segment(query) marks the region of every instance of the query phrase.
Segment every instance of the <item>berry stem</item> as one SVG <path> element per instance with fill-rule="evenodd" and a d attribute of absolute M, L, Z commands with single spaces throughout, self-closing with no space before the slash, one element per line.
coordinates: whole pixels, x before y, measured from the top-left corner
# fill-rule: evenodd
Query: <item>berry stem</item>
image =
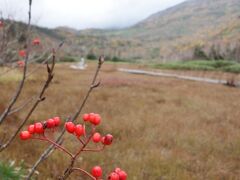
<path fill-rule="evenodd" d="M 83 150 L 88 144 L 92 138 L 93 134 L 94 136 L 95 131 L 95 127 L 93 126 L 92 125 L 92 130 L 90 135 L 87 140 L 83 145 L 81 149 L 74 155 L 73 159 L 75 162 L 75 160 Z"/>
<path fill-rule="evenodd" d="M 81 151 L 94 152 L 99 152 L 103 150 L 104 150 L 105 146 L 104 144 L 104 146 L 98 149 L 84 149 Z"/>
<path fill-rule="evenodd" d="M 82 145 L 86 144 L 85 143 L 82 139 L 79 138 L 81 137 L 77 137 L 77 138 Z"/>
<path fill-rule="evenodd" d="M 67 149 L 53 141 L 49 139 L 45 136 L 42 137 L 44 138 L 30 138 L 32 139 L 46 141 L 52 144 L 57 148 L 65 152 L 66 153 L 72 158 L 74 157 L 73 154 L 70 153 Z"/>
<path fill-rule="evenodd" d="M 68 151 L 67 149 L 62 146 L 51 140 L 46 137 L 45 137 L 47 141 L 54 145 L 58 148 L 62 150 L 66 153 L 73 158 L 73 154 Z"/>
<path fill-rule="evenodd" d="M 86 141 L 76 154 L 72 157 L 71 162 L 67 169 L 66 168 L 64 175 L 60 177 L 59 176 L 59 180 L 64 180 L 68 178 L 71 173 L 72 173 L 74 164 L 77 158 L 86 146 L 87 146 L 95 132 L 95 128 L 96 127 L 92 126 L 92 130 L 90 135 Z M 98 180 L 95 178 L 94 176 L 94 180 Z M 80 168 L 79 169 L 81 172 Z"/>
<path fill-rule="evenodd" d="M 86 139 L 87 138 L 86 131 L 84 134 L 84 138 Z M 84 129 L 86 129 L 85 123 L 83 126 L 84 126 Z"/>
<path fill-rule="evenodd" d="M 86 171 L 80 168 L 72 168 L 73 171 L 79 171 L 90 177 L 91 179 L 96 180 L 98 180 L 96 178 Z"/>

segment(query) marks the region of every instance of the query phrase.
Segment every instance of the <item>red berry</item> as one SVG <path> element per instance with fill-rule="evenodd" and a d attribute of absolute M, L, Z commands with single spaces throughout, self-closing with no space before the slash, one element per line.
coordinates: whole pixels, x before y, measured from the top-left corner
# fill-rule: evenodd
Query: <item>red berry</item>
<path fill-rule="evenodd" d="M 40 134 L 44 133 L 44 129 L 42 123 L 35 123 L 34 126 L 34 131 L 39 134 Z"/>
<path fill-rule="evenodd" d="M 55 125 L 55 126 L 59 126 L 61 122 L 60 117 L 55 117 L 53 118 Z"/>
<path fill-rule="evenodd" d="M 90 118 L 89 114 L 84 114 L 83 117 L 84 122 L 85 121 L 89 121 L 89 116 Z"/>
<path fill-rule="evenodd" d="M 0 27 L 1 29 L 4 25 L 3 21 L 0 20 Z"/>
<path fill-rule="evenodd" d="M 90 122 L 94 121 L 95 117 L 95 114 L 94 113 L 90 113 L 89 116 L 89 120 Z"/>
<path fill-rule="evenodd" d="M 126 172 L 121 170 L 121 171 L 117 173 L 119 176 L 119 180 L 126 180 L 127 178 L 127 173 Z"/>
<path fill-rule="evenodd" d="M 23 61 L 18 61 L 17 63 L 19 67 L 24 67 L 25 66 L 25 62 Z"/>
<path fill-rule="evenodd" d="M 53 128 L 55 126 L 55 122 L 54 119 L 48 119 L 47 122 L 47 128 Z"/>
<path fill-rule="evenodd" d="M 28 130 L 30 134 L 34 134 L 35 132 L 35 126 L 33 125 L 29 125 Z"/>
<path fill-rule="evenodd" d="M 99 114 L 95 114 L 93 120 L 92 118 L 91 123 L 95 125 L 99 125 L 101 121 L 101 118 Z"/>
<path fill-rule="evenodd" d="M 40 45 L 40 39 L 39 38 L 35 38 L 32 43 L 34 44 L 32 45 Z"/>
<path fill-rule="evenodd" d="M 66 130 L 70 133 L 74 133 L 75 129 L 75 127 L 74 123 L 70 122 L 66 122 L 65 125 Z"/>
<path fill-rule="evenodd" d="M 20 58 L 21 57 L 25 57 L 26 55 L 26 51 L 24 50 L 20 50 L 19 53 Z"/>
<path fill-rule="evenodd" d="M 92 138 L 93 142 L 96 143 L 100 142 L 101 141 L 101 137 L 100 133 L 94 133 L 93 137 Z"/>
<path fill-rule="evenodd" d="M 85 129 L 83 125 L 79 124 L 77 126 L 76 124 L 75 131 L 76 136 L 78 136 L 78 137 L 85 134 Z"/>
<path fill-rule="evenodd" d="M 29 131 L 22 131 L 20 134 L 20 139 L 22 140 L 26 140 L 31 138 L 31 135 Z"/>
<path fill-rule="evenodd" d="M 117 173 L 113 172 L 109 175 L 108 180 L 119 180 L 119 175 Z"/>
<path fill-rule="evenodd" d="M 103 139 L 102 137 L 102 143 L 105 145 L 111 145 L 113 140 L 113 136 L 111 134 L 107 134 Z"/>
<path fill-rule="evenodd" d="M 97 178 L 101 177 L 102 175 L 102 170 L 100 166 L 95 166 L 92 168 L 92 172 L 91 172 L 94 177 Z"/>

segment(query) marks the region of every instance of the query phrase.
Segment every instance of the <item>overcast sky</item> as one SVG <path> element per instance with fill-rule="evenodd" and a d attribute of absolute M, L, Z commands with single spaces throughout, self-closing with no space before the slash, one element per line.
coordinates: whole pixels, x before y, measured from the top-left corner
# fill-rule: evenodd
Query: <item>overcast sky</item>
<path fill-rule="evenodd" d="M 52 28 L 59 26 L 67 26 L 79 29 L 92 28 L 107 28 L 126 27 L 134 24 L 142 20 L 152 14 L 182 2 L 185 0 L 33 0 L 33 23 L 38 25 Z M 0 11 L 2 11 L 5 16 L 9 14 L 19 20 L 27 20 L 27 8 L 28 0 L 0 0 Z"/>

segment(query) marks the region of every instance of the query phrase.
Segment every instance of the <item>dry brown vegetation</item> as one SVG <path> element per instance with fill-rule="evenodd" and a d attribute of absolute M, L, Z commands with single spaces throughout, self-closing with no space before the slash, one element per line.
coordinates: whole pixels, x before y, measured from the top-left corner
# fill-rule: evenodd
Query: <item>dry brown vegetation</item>
<path fill-rule="evenodd" d="M 100 75 L 102 85 L 92 93 L 83 112 L 96 112 L 101 114 L 103 118 L 102 126 L 98 130 L 105 133 L 112 133 L 115 138 L 113 145 L 101 153 L 84 154 L 77 164 L 85 169 L 90 170 L 92 166 L 98 164 L 102 166 L 105 174 L 111 171 L 113 167 L 119 166 L 128 172 L 130 180 L 190 179 L 238 179 L 240 175 L 240 110 L 240 90 L 236 88 L 230 88 L 226 86 L 180 80 L 168 78 L 152 77 L 141 75 L 133 75 L 117 72 L 116 68 L 124 65 L 109 64 L 105 64 Z M 54 80 L 46 94 L 47 99 L 41 104 L 33 114 L 31 121 L 40 121 L 58 115 L 64 119 L 75 111 L 86 91 L 96 64 L 90 62 L 86 71 L 69 69 L 69 64 L 57 64 Z M 8 149 L 0 154 L 0 160 L 20 160 L 24 159 L 26 167 L 30 167 L 48 144 L 33 141 L 24 143 L 17 138 Z M 51 179 L 62 173 L 70 161 L 57 149 L 48 159 L 41 164 L 38 170 L 40 174 L 35 178 L 40 180 Z M 1 111 L 8 101 L 15 89 L 18 71 L 9 76 L 9 78 L 0 78 L 0 107 Z M 28 80 L 21 98 L 23 102 L 30 94 L 34 95 L 45 78 L 45 66 L 42 66 L 39 71 Z M 26 111 L 22 111 L 9 117 L 0 128 L 0 138 L 5 133 L 9 134 L 13 130 Z M 64 144 L 73 150 L 77 148 L 78 142 L 69 135 L 66 135 Z M 70 179 L 87 179 L 75 172 Z M 78 122 L 82 121 L 79 117 Z"/>

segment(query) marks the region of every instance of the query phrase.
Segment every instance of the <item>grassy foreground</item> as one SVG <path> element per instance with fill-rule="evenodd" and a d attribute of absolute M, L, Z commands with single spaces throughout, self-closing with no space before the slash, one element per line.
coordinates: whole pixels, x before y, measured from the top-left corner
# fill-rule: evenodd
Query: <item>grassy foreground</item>
<path fill-rule="evenodd" d="M 207 61 L 205 60 L 197 60 L 193 61 L 175 62 L 171 63 L 157 64 L 153 65 L 153 67 L 158 68 L 164 69 L 183 70 L 194 70 L 211 71 L 220 71 L 234 73 L 240 73 L 240 64 L 236 62 L 232 61 L 216 60 Z"/>
<path fill-rule="evenodd" d="M 120 64 L 105 64 L 100 76 L 102 84 L 100 88 L 93 92 L 83 112 L 99 112 L 103 118 L 102 126 L 98 130 L 105 133 L 112 133 L 115 137 L 113 145 L 101 153 L 97 154 L 93 153 L 83 154 L 77 164 L 89 171 L 93 165 L 102 165 L 105 174 L 111 171 L 113 167 L 120 166 L 129 173 L 129 180 L 152 180 L 169 179 L 173 180 L 214 179 L 238 179 L 240 175 L 240 166 L 239 162 L 240 152 L 240 110 L 240 93 L 239 89 L 216 85 L 187 81 L 121 73 L 115 70 Z M 70 69 L 68 64 L 57 64 L 54 80 L 46 94 L 47 99 L 39 106 L 32 116 L 31 121 L 40 121 L 58 115 L 64 119 L 75 112 L 76 108 L 80 103 L 90 82 L 96 64 L 90 62 L 88 68 L 83 71 Z M 1 161 L 15 160 L 18 167 L 23 159 L 26 169 L 30 167 L 48 144 L 32 141 L 22 142 L 17 138 L 12 145 L 4 152 L 0 154 Z M 35 177 L 38 180 L 48 180 L 55 179 L 69 163 L 69 159 L 60 152 L 56 150 L 50 157 L 41 164 Z M 39 71 L 29 80 L 21 98 L 23 100 L 37 92 L 45 79 L 45 67 L 41 67 Z M 16 79 L 11 76 L 10 79 L 0 79 L 0 111 L 6 105 L 16 86 Z M 6 132 L 6 138 L 26 114 L 27 108 L 23 111 L 12 115 L 0 128 L 0 138 Z M 64 145 L 75 152 L 79 144 L 71 135 L 66 135 Z M 88 179 L 75 172 L 70 179 Z M 77 122 L 82 122 L 80 117 Z"/>

